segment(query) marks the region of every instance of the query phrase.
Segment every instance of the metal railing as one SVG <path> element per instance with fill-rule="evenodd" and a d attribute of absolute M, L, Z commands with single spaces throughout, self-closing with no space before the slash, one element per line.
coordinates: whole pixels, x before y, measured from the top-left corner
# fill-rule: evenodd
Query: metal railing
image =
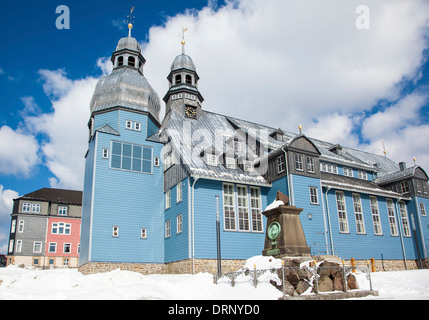
<path fill-rule="evenodd" d="M 285 282 L 288 274 L 293 272 L 298 273 L 298 270 L 307 270 L 311 276 L 306 279 L 300 279 L 306 281 L 311 289 L 316 295 L 320 295 L 319 283 L 323 275 L 329 274 L 333 271 L 340 272 L 343 280 L 343 291 L 347 293 L 348 291 L 348 278 L 349 274 L 364 273 L 369 284 L 370 291 L 373 291 L 372 285 L 370 265 L 364 266 L 347 265 L 343 264 L 327 265 L 323 262 L 317 262 L 315 261 L 312 267 L 306 267 L 301 268 L 297 266 L 286 266 L 282 264 L 282 268 L 257 269 L 255 264 L 253 269 L 246 268 L 221 274 L 213 273 L 213 283 L 218 284 L 219 280 L 224 279 L 229 279 L 226 281 L 230 281 L 232 287 L 235 287 L 237 278 L 240 276 L 248 277 L 247 282 L 250 280 L 255 288 L 258 287 L 259 279 L 262 275 L 267 273 L 276 274 L 281 281 L 281 285 L 277 285 L 277 288 L 282 290 L 284 296 L 286 295 L 285 288 Z"/>

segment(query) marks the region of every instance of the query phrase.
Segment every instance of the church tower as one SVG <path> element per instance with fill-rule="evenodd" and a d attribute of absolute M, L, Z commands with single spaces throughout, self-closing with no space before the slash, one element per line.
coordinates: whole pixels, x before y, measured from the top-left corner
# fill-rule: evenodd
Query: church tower
<path fill-rule="evenodd" d="M 85 156 L 86 162 L 83 194 L 80 266 L 84 269 L 91 270 L 95 263 L 163 263 L 163 167 L 161 154 L 163 145 L 158 139 L 151 138 L 160 128 L 160 98 L 143 75 L 145 62 L 140 44 L 131 35 L 132 24 L 129 23 L 129 36 L 120 39 L 111 59 L 113 66 L 112 72 L 100 79 L 96 87 L 90 104 L 89 137 L 88 150 Z"/>
<path fill-rule="evenodd" d="M 178 55 L 172 64 L 170 73 L 167 78 L 169 82 L 169 89 L 164 98 L 166 105 L 166 116 L 172 109 L 184 117 L 190 119 L 198 119 L 201 115 L 201 105 L 204 99 L 198 89 L 198 82 L 200 78 L 197 73 L 195 65 L 190 56 L 185 54 L 185 45 L 184 34 L 187 29 L 183 29 L 182 48 L 182 54 Z"/>

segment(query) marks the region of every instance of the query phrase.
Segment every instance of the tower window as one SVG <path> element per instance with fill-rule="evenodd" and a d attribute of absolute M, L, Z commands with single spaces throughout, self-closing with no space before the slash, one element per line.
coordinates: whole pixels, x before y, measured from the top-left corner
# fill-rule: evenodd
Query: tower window
<path fill-rule="evenodd" d="M 119 57 L 118 58 L 118 67 L 123 66 L 123 57 L 121 56 Z"/>
<path fill-rule="evenodd" d="M 175 84 L 180 84 L 182 81 L 182 76 L 180 75 L 176 75 L 175 80 Z"/>
<path fill-rule="evenodd" d="M 186 84 L 192 85 L 192 79 L 191 75 L 186 75 Z"/>
<path fill-rule="evenodd" d="M 131 56 L 128 58 L 128 66 L 135 67 L 135 58 Z"/>

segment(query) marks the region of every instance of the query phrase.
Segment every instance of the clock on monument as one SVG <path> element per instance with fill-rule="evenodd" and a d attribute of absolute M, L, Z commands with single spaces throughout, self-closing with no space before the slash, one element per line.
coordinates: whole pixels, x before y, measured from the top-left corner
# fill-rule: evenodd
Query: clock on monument
<path fill-rule="evenodd" d="M 185 117 L 193 119 L 196 119 L 197 117 L 197 108 L 194 106 L 190 106 L 186 105 L 185 108 Z"/>

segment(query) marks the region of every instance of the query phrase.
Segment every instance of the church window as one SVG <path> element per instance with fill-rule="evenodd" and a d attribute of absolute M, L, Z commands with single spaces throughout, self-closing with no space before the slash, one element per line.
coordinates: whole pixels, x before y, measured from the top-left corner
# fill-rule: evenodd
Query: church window
<path fill-rule="evenodd" d="M 277 172 L 279 173 L 283 173 L 285 170 L 285 159 L 284 155 L 280 155 L 282 156 L 277 157 L 276 162 L 277 160 Z"/>
<path fill-rule="evenodd" d="M 212 166 L 218 166 L 218 159 L 216 155 L 212 154 L 206 154 L 206 161 L 207 165 Z"/>
<path fill-rule="evenodd" d="M 135 58 L 131 56 L 129 57 L 128 58 L 128 66 L 135 67 Z"/>
<path fill-rule="evenodd" d="M 253 165 L 251 161 L 244 161 L 244 170 L 250 172 L 248 171 L 252 171 L 253 169 Z"/>
<path fill-rule="evenodd" d="M 165 209 L 167 209 L 171 207 L 171 190 L 168 190 L 165 194 Z"/>
<path fill-rule="evenodd" d="M 303 171 L 303 156 L 300 154 L 295 154 L 295 167 L 297 171 Z"/>
<path fill-rule="evenodd" d="M 113 141 L 112 144 L 111 164 L 111 168 L 116 169 L 121 169 L 136 172 L 152 174 L 152 148 L 136 145 L 118 142 Z"/>
<path fill-rule="evenodd" d="M 426 216 L 426 213 L 425 204 L 422 202 L 419 203 L 421 214 L 422 216 Z"/>
<path fill-rule="evenodd" d="M 314 173 L 315 172 L 314 165 L 314 161 L 312 157 L 307 157 L 307 171 L 311 173 Z"/>
<path fill-rule="evenodd" d="M 242 231 L 248 231 L 249 229 L 249 218 L 247 192 L 247 187 L 243 186 L 237 186 L 237 200 L 238 216 L 238 220 L 239 230 Z"/>
<path fill-rule="evenodd" d="M 260 189 L 255 187 L 250 187 L 250 203 L 252 218 L 252 230 L 258 232 L 263 232 L 262 227 L 261 200 Z"/>
<path fill-rule="evenodd" d="M 353 201 L 355 216 L 357 233 L 360 234 L 365 234 L 365 229 L 363 212 L 362 209 L 361 198 L 359 194 L 353 194 Z"/>
<path fill-rule="evenodd" d="M 404 235 L 405 237 L 409 237 L 411 236 L 408 217 L 406 206 L 404 201 L 400 201 L 399 204 L 399 209 L 401 217 L 403 227 Z"/>
<path fill-rule="evenodd" d="M 372 217 L 374 229 L 374 234 L 377 235 L 382 235 L 382 230 L 379 212 L 377 198 L 372 196 L 370 198 L 370 203 L 371 207 Z"/>
<path fill-rule="evenodd" d="M 182 77 L 179 73 L 179 75 L 176 75 L 175 78 L 175 84 L 180 84 L 182 81 Z"/>
<path fill-rule="evenodd" d="M 165 223 L 165 237 L 167 238 L 171 236 L 171 220 L 167 220 Z"/>
<path fill-rule="evenodd" d="M 176 219 L 177 221 L 176 220 L 177 224 L 177 233 L 181 233 L 183 229 L 182 218 L 182 214 L 179 214 Z"/>
<path fill-rule="evenodd" d="M 319 204 L 318 195 L 318 188 L 316 187 L 309 187 L 310 197 L 310 203 L 313 204 Z"/>
<path fill-rule="evenodd" d="M 392 200 L 390 199 L 386 199 L 386 203 L 388 212 L 388 215 L 390 230 L 392 236 L 398 236 L 398 232 L 396 220 L 394 205 Z"/>
<path fill-rule="evenodd" d="M 224 215 L 224 229 L 227 230 L 234 230 L 236 229 L 235 222 L 235 212 L 234 191 L 234 185 L 230 184 L 224 184 L 223 187 L 223 193 Z"/>
<path fill-rule="evenodd" d="M 236 160 L 234 158 L 230 157 L 226 157 L 226 168 L 231 169 L 236 169 Z"/>
<path fill-rule="evenodd" d="M 339 229 L 340 233 L 349 233 L 349 232 L 346 207 L 345 203 L 344 194 L 343 192 L 336 192 L 336 199 L 338 216 L 339 224 Z"/>
<path fill-rule="evenodd" d="M 192 85 L 192 76 L 190 75 L 186 75 L 186 84 Z"/>
<path fill-rule="evenodd" d="M 123 66 L 123 57 L 121 56 L 119 57 L 118 58 L 118 67 Z"/>

